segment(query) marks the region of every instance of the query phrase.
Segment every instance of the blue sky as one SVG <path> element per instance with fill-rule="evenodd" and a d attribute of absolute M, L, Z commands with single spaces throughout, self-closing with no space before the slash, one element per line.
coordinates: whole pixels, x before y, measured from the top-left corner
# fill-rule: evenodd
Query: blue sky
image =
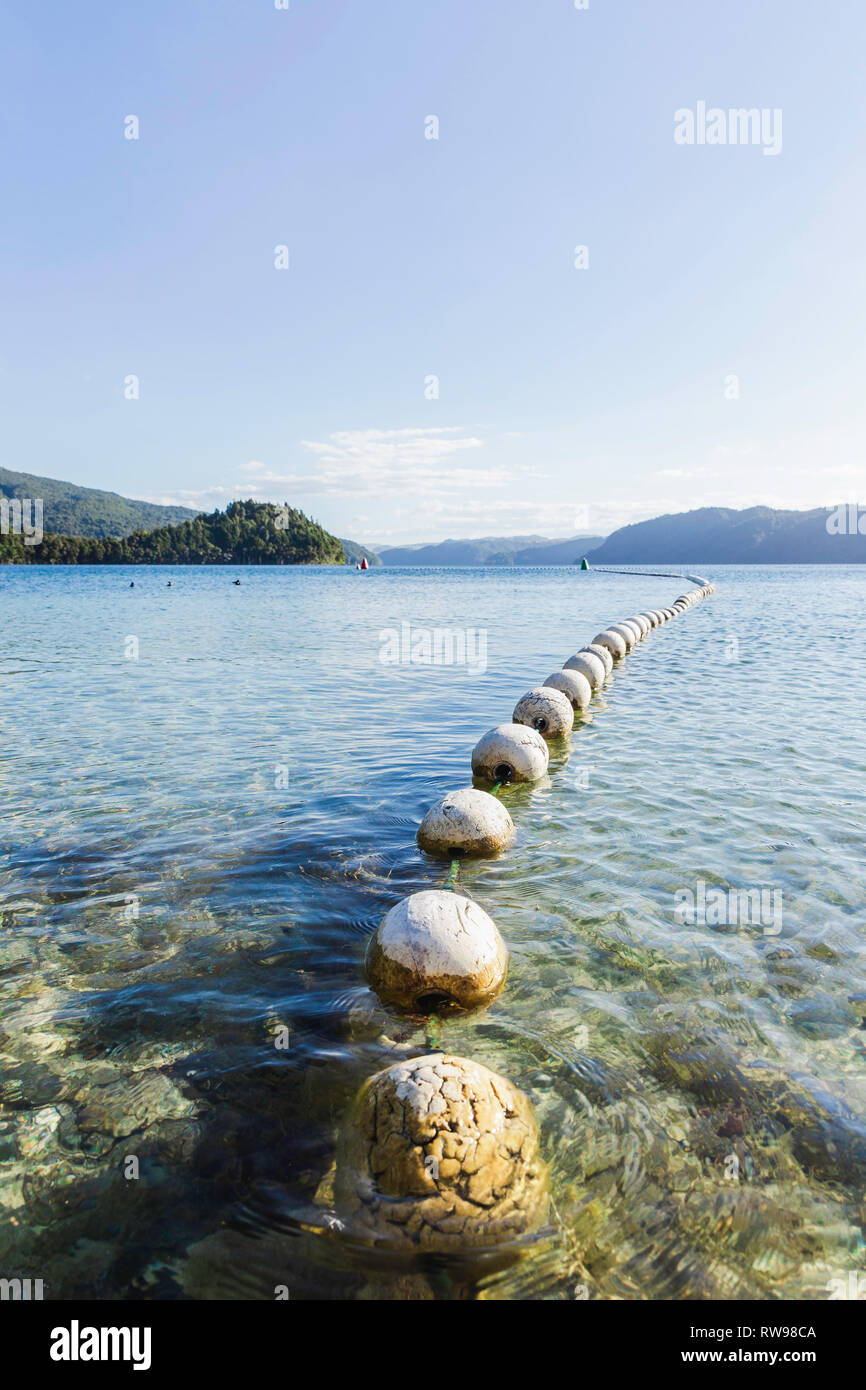
<path fill-rule="evenodd" d="M 42 5 L 2 5 L 2 334 L 0 338 L 1 464 L 146 498 L 211 508 L 238 496 L 291 501 L 341 535 L 388 543 L 491 534 L 605 532 L 627 521 L 701 505 L 806 507 L 864 498 L 866 9 L 860 0 L 731 0 L 593 0 L 581 11 L 569 0 L 291 0 L 287 12 L 268 0 L 189 0 Z M 772 155 L 759 144 L 676 144 L 675 112 L 707 107 L 781 110 L 782 150 Z M 275 247 L 288 246 L 289 269 L 275 268 Z M 139 118 L 139 139 L 124 138 L 128 115 Z M 588 267 L 575 269 L 575 246 L 588 246 Z M 437 116 L 439 139 L 425 139 L 428 116 Z"/>

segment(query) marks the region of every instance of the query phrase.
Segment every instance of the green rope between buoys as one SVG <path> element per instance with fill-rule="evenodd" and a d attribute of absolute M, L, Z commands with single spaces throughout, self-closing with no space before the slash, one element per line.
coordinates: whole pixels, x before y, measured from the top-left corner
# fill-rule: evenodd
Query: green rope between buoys
<path fill-rule="evenodd" d="M 448 876 L 445 886 L 445 890 L 455 891 L 457 880 L 459 872 L 459 858 L 452 858 Z M 491 795 L 495 796 L 504 783 L 497 781 L 492 788 Z"/>

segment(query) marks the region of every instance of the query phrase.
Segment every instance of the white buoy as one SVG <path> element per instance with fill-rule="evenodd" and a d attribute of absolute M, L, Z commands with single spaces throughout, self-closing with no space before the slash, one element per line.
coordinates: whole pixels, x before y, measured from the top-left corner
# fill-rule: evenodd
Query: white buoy
<path fill-rule="evenodd" d="M 605 664 L 597 653 L 582 651 L 570 656 L 563 666 L 563 671 L 574 671 L 580 673 L 589 684 L 592 690 L 597 690 L 603 685 L 607 675 Z"/>
<path fill-rule="evenodd" d="M 652 610 L 647 610 L 637 616 L 644 619 L 648 622 L 651 629 L 653 629 L 659 625 L 659 619 L 657 613 Z"/>
<path fill-rule="evenodd" d="M 569 668 L 554 673 L 544 682 L 545 686 L 563 694 L 569 701 L 573 710 L 581 711 L 587 708 L 590 702 L 592 694 L 592 689 L 586 676 L 577 669 Z"/>
<path fill-rule="evenodd" d="M 607 647 L 594 642 L 588 645 L 580 651 L 577 655 L 589 653 L 598 657 L 602 662 L 604 666 L 606 675 L 610 675 L 613 668 L 613 656 L 611 652 Z"/>
<path fill-rule="evenodd" d="M 518 701 L 513 713 L 513 721 L 518 724 L 524 724 L 536 730 L 545 738 L 559 737 L 569 732 L 574 724 L 574 712 L 572 703 L 565 693 L 546 685 L 533 688 Z"/>
<path fill-rule="evenodd" d="M 631 650 L 637 643 L 639 639 L 639 630 L 624 622 L 620 622 L 612 625 L 609 631 L 620 635 L 625 643 L 627 652 Z"/>
<path fill-rule="evenodd" d="M 502 1243 L 507 1246 L 547 1220 L 549 1174 L 541 1155 L 538 1125 L 529 1099 L 505 1078 L 472 1061 L 451 1054 L 433 1053 L 401 1062 L 373 1076 L 363 1086 L 338 1139 L 333 1191 L 335 1210 L 350 1232 L 379 1249 L 464 1251 L 471 1248 Z"/>
<path fill-rule="evenodd" d="M 592 645 L 605 647 L 614 659 L 620 659 L 625 656 L 629 648 L 622 634 L 612 629 L 606 629 L 594 637 Z"/>
<path fill-rule="evenodd" d="M 427 890 L 412 895 L 396 904 L 383 919 L 370 940 L 366 956 L 366 970 L 369 983 L 384 1004 L 423 1016 L 441 1010 L 476 1008 L 490 1001 L 502 989 L 507 973 L 508 953 L 495 923 L 477 903 L 451 890 Z"/>
<path fill-rule="evenodd" d="M 652 627 L 650 620 L 641 613 L 627 620 L 631 623 L 638 625 L 641 631 L 641 637 L 645 637 Z"/>
<path fill-rule="evenodd" d="M 511 817 L 502 802 L 488 792 L 470 787 L 449 792 L 426 813 L 417 833 L 417 841 L 421 849 L 430 854 L 452 857 L 457 855 L 488 856 L 497 854 L 511 845 L 515 837 L 515 828 Z"/>
<path fill-rule="evenodd" d="M 488 732 L 477 742 L 472 754 L 472 771 L 478 776 L 492 782 L 530 782 L 539 780 L 547 771 L 549 757 L 546 743 L 537 731 L 521 723 L 500 724 Z"/>

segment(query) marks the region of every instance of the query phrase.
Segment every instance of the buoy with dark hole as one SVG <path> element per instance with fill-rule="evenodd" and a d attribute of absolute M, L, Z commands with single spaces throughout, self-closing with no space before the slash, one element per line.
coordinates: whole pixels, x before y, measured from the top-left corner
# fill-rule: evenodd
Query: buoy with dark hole
<path fill-rule="evenodd" d="M 513 713 L 513 721 L 517 724 L 524 724 L 534 729 L 546 739 L 560 737 L 572 730 L 574 720 L 574 711 L 572 703 L 566 694 L 547 685 L 532 688 L 518 701 Z"/>
<path fill-rule="evenodd" d="M 477 1008 L 491 1001 L 502 989 L 507 975 L 508 951 L 494 922 L 478 904 L 457 892 L 443 889 L 421 891 L 397 903 L 386 915 L 371 938 L 366 955 L 366 977 L 383 1004 L 417 1015 Z"/>
<path fill-rule="evenodd" d="M 491 782 L 536 782 L 546 774 L 549 760 L 547 745 L 544 739 L 537 731 L 522 723 L 509 723 L 497 726 L 486 733 L 478 742 L 472 752 L 472 769 L 474 774 Z"/>

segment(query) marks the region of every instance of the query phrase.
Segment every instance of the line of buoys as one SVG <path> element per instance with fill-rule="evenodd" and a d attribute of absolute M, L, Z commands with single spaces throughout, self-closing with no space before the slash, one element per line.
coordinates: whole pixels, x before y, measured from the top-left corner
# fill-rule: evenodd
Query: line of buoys
<path fill-rule="evenodd" d="M 334 1196 L 364 1234 L 395 1244 L 439 1249 L 484 1244 L 531 1230 L 544 1220 L 547 1210 L 547 1170 L 540 1156 L 538 1129 L 529 1100 L 509 1082 L 470 1060 L 436 1053 L 382 1070 L 364 1084 L 338 1149 Z M 619 661 L 654 629 L 714 591 L 710 582 L 687 576 L 700 586 L 680 596 L 670 608 L 649 610 L 606 628 L 543 683 L 519 698 L 510 722 L 495 726 L 480 739 L 470 755 L 473 775 L 493 785 L 493 793 L 474 786 L 450 791 L 426 812 L 416 836 L 423 852 L 453 862 L 447 887 L 414 893 L 391 908 L 373 934 L 366 955 L 367 978 L 384 1005 L 421 1017 L 479 1008 L 492 1001 L 505 986 L 509 952 L 492 918 L 474 901 L 454 889 L 461 856 L 495 856 L 511 846 L 516 832 L 510 814 L 495 794 L 502 785 L 539 782 L 549 768 L 548 742 L 566 735 Z"/>

